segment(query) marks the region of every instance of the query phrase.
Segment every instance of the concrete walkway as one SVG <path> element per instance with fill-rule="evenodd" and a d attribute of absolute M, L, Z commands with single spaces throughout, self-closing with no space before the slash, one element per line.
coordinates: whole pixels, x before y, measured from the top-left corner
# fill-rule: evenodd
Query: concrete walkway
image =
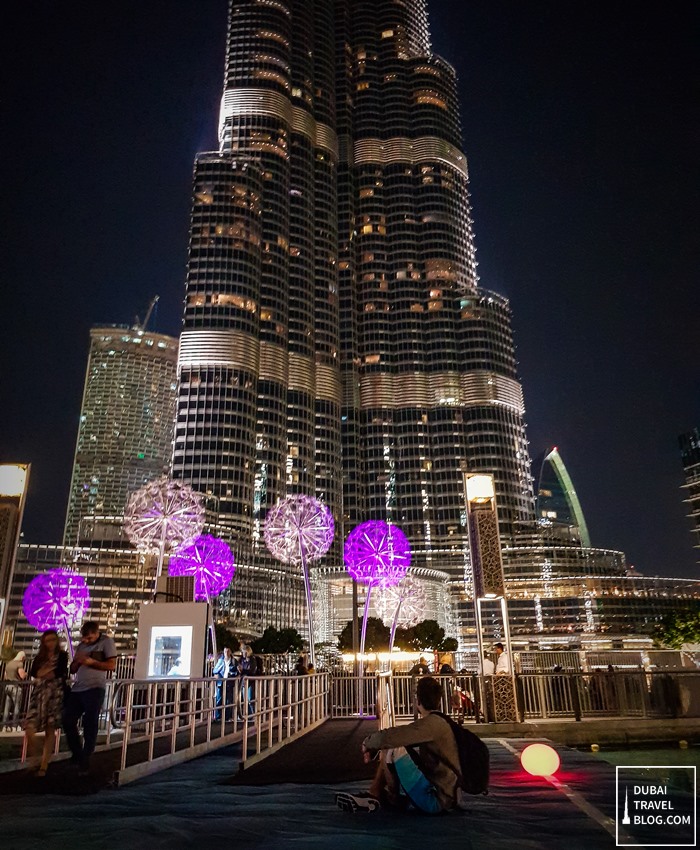
<path fill-rule="evenodd" d="M 57 850 L 94 846 L 124 850 L 151 850 L 217 846 L 261 850 L 286 848 L 344 850 L 430 850 L 446 847 L 464 850 L 606 850 L 614 848 L 615 768 L 591 755 L 558 747 L 563 762 L 556 784 L 524 774 L 515 755 L 530 739 L 488 739 L 492 762 L 491 791 L 487 797 L 470 798 L 467 811 L 432 818 L 384 811 L 369 815 L 349 815 L 334 808 L 334 791 L 366 789 L 367 781 L 346 782 L 356 762 L 358 742 L 372 729 L 356 721 L 330 721 L 298 742 L 288 745 L 259 764 L 238 775 L 239 747 L 230 747 L 117 790 L 101 787 L 83 788 L 68 766 L 51 765 L 61 786 L 41 786 L 43 779 L 27 779 L 35 786 L 15 795 L 6 786 L 0 799 L 2 848 L 25 850 L 41 845 Z M 321 757 L 338 768 L 335 776 L 311 772 Z"/>
<path fill-rule="evenodd" d="M 16 850 L 36 848 L 37 838 L 52 848 L 98 845 L 123 850 L 174 848 L 219 844 L 264 850 L 282 847 L 385 850 L 433 847 L 436 837 L 461 850 L 509 850 L 515 846 L 524 850 L 550 850 L 561 847 L 567 850 L 593 850 L 615 846 L 609 835 L 548 782 L 523 776 L 512 753 L 496 742 L 489 742 L 492 755 L 492 794 L 470 801 L 470 810 L 434 819 L 384 812 L 373 815 L 348 815 L 334 808 L 334 791 L 339 788 L 362 789 L 367 782 L 303 784 L 255 785 L 229 784 L 238 764 L 237 748 L 229 748 L 121 789 L 81 796 L 86 790 L 79 779 L 64 779 L 60 793 L 6 795 L 1 798 L 3 846 Z M 610 788 L 610 801 L 614 804 L 613 769 L 587 758 L 586 768 L 593 786 Z M 274 760 L 290 757 L 283 750 L 269 759 L 265 770 L 274 771 Z M 571 754 L 578 766 L 580 754 Z M 245 782 L 245 773 L 236 783 Z"/>

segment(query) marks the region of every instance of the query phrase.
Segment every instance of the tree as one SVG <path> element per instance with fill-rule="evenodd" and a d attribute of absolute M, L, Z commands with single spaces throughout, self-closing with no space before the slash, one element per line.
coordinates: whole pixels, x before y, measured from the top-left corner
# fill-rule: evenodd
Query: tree
<path fill-rule="evenodd" d="M 657 640 L 663 644 L 672 648 L 679 649 L 684 643 L 695 644 L 700 643 L 700 610 L 692 611 L 688 609 L 668 613 L 658 626 L 656 632 Z"/>
<path fill-rule="evenodd" d="M 395 638 L 395 645 L 406 651 L 416 651 L 432 649 L 444 652 L 455 652 L 458 648 L 458 643 L 456 639 L 449 637 L 445 637 L 444 629 L 434 620 L 425 620 L 410 628 L 397 628 Z"/>
<path fill-rule="evenodd" d="M 302 649 L 303 643 L 303 639 L 297 630 L 293 628 L 286 628 L 279 630 L 272 626 L 267 626 L 261 637 L 253 642 L 252 646 L 255 653 L 266 654 L 285 654 L 291 652 L 298 652 Z"/>
<path fill-rule="evenodd" d="M 374 617 L 368 617 L 365 641 L 365 651 L 388 651 L 389 647 L 390 632 L 390 628 L 384 624 L 380 618 Z M 341 651 L 352 651 L 353 647 L 352 642 L 352 620 L 348 622 L 341 632 L 338 639 L 338 646 Z M 358 617 L 357 624 L 358 634 L 359 636 L 362 624 L 362 620 Z"/>
<path fill-rule="evenodd" d="M 216 641 L 218 650 L 221 651 L 226 647 L 232 650 L 237 650 L 239 646 L 240 642 L 239 638 L 230 630 L 221 624 L 215 624 Z"/>
<path fill-rule="evenodd" d="M 412 630 L 416 649 L 439 649 L 445 638 L 445 630 L 434 620 L 425 620 L 415 625 Z"/>

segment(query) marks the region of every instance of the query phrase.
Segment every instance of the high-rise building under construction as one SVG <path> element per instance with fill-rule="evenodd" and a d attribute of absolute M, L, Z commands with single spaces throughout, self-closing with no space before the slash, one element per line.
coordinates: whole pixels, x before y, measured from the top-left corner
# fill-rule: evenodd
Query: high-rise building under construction
<path fill-rule="evenodd" d="M 364 519 L 388 519 L 401 526 L 412 542 L 415 567 L 447 573 L 459 622 L 466 622 L 470 572 L 464 494 L 464 472 L 483 471 L 494 474 L 502 535 L 509 537 L 518 522 L 535 519 L 521 386 L 518 382 L 507 300 L 478 286 L 466 157 L 463 149 L 454 69 L 431 51 L 425 0 L 231 0 L 218 151 L 198 155 L 195 166 L 184 321 L 179 358 L 179 394 L 172 473 L 207 495 L 211 524 L 233 544 L 240 569 L 225 605 L 263 623 L 295 619 L 301 625 L 301 584 L 266 555 L 260 529 L 267 512 L 281 496 L 301 491 L 325 500 L 336 519 L 337 541 L 323 565 L 339 569 L 342 537 Z"/>

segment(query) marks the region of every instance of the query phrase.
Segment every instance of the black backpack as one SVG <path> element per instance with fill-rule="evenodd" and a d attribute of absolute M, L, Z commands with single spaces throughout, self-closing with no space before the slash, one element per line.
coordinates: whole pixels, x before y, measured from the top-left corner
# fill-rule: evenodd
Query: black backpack
<path fill-rule="evenodd" d="M 460 773 L 458 777 L 458 787 L 468 794 L 476 795 L 488 793 L 490 753 L 487 746 L 479 737 L 467 729 L 457 724 L 448 716 L 440 712 L 432 712 L 445 720 L 450 726 L 454 734 L 458 750 Z"/>

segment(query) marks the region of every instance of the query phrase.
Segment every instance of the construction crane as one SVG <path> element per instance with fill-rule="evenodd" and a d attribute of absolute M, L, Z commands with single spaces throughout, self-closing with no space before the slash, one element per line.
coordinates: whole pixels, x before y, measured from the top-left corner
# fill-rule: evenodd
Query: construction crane
<path fill-rule="evenodd" d="M 154 308 L 159 299 L 159 295 L 155 295 L 152 299 L 149 305 L 144 321 L 142 323 L 137 315 L 132 329 L 140 334 L 144 333 L 151 316 Z"/>

